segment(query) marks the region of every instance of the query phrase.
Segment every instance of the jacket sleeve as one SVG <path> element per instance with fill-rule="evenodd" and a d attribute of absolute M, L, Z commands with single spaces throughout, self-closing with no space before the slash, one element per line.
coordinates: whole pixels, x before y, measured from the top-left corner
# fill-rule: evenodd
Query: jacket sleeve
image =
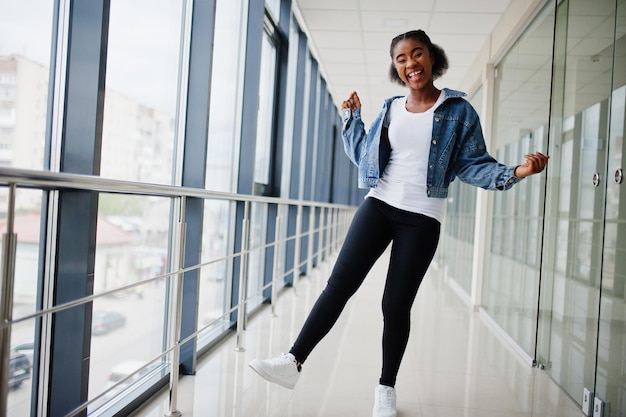
<path fill-rule="evenodd" d="M 469 128 L 461 145 L 457 156 L 456 163 L 457 176 L 464 182 L 488 190 L 498 190 L 502 191 L 510 189 L 514 185 L 523 179 L 515 177 L 514 173 L 516 166 L 511 166 L 505 165 L 499 162 L 488 153 L 486 147 L 479 120 L 477 117 Z"/>
<path fill-rule="evenodd" d="M 354 164 L 358 166 L 359 162 L 361 159 L 365 141 L 366 133 L 364 124 L 361 118 L 361 109 L 359 108 L 352 111 L 348 109 L 342 110 L 342 119 L 343 123 L 342 132 L 342 136 L 345 153 Z"/>

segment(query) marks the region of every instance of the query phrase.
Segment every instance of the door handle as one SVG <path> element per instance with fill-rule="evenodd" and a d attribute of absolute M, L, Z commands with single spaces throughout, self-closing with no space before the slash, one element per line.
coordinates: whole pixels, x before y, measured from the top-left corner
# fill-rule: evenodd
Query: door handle
<path fill-rule="evenodd" d="M 595 187 L 598 187 L 600 183 L 601 178 L 600 173 L 599 174 L 598 172 L 593 175 L 592 182 Z"/>
<path fill-rule="evenodd" d="M 615 183 L 620 184 L 622 183 L 624 178 L 624 174 L 623 169 L 620 168 L 615 171 Z"/>

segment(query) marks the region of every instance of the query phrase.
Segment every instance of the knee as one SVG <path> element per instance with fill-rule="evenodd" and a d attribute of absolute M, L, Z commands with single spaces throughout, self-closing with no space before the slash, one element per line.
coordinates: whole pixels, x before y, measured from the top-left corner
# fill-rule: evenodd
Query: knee
<path fill-rule="evenodd" d="M 383 318 L 385 322 L 408 323 L 410 320 L 410 313 L 411 307 L 404 304 L 400 302 L 391 300 L 383 300 L 382 306 Z"/>
<path fill-rule="evenodd" d="M 323 291 L 326 296 L 334 299 L 339 300 L 347 301 L 356 292 L 356 288 L 348 285 L 341 279 L 336 279 L 330 278 L 326 286 Z"/>
<path fill-rule="evenodd" d="M 327 295 L 332 297 L 346 300 L 355 294 L 363 280 L 358 273 L 342 266 L 343 265 L 336 265 L 331 275 L 328 280 L 324 291 Z"/>

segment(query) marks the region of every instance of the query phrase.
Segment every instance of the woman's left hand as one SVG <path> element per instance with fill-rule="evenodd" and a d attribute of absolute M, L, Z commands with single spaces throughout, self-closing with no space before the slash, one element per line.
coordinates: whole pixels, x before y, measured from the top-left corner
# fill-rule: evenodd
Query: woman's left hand
<path fill-rule="evenodd" d="M 515 170 L 514 175 L 519 178 L 523 178 L 528 176 L 542 172 L 544 170 L 549 158 L 550 157 L 539 152 L 533 154 L 529 154 L 525 155 L 526 160 L 524 164 L 518 166 Z"/>
<path fill-rule="evenodd" d="M 348 99 L 342 102 L 341 108 L 342 110 L 347 109 L 351 109 L 349 110 L 353 111 L 358 108 L 361 108 L 361 104 L 360 99 L 356 91 L 353 91 L 350 95 Z"/>

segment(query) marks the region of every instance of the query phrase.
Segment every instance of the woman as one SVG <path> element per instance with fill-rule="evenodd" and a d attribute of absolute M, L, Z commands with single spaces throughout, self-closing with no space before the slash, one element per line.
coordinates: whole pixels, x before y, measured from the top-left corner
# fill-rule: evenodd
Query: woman
<path fill-rule="evenodd" d="M 382 341 L 383 356 L 381 377 L 375 391 L 374 417 L 396 417 L 396 396 L 394 387 L 400 364 L 409 338 L 410 312 L 420 284 L 430 264 L 436 250 L 450 182 L 456 177 L 469 184 L 490 190 L 507 190 L 523 178 L 543 171 L 549 157 L 538 152 L 525 156 L 525 162 L 518 166 L 507 166 L 499 163 L 487 153 L 477 113 L 464 98 L 464 93 L 448 89 L 438 90 L 432 82 L 448 68 L 448 60 L 443 50 L 432 42 L 424 31 L 418 30 L 401 34 L 392 40 L 390 50 L 391 59 L 390 78 L 408 88 L 406 96 L 393 97 L 385 101 L 382 111 L 366 133 L 361 117 L 361 103 L 355 91 L 342 104 L 344 149 L 351 160 L 358 166 L 359 187 L 371 189 L 356 213 L 325 289 L 320 295 L 290 351 L 276 358 L 251 361 L 250 366 L 265 379 L 292 389 L 300 375 L 301 367 L 312 350 L 333 326 L 348 300 L 357 290 L 373 264 L 391 243 L 391 254 L 382 303 L 384 322 Z"/>

